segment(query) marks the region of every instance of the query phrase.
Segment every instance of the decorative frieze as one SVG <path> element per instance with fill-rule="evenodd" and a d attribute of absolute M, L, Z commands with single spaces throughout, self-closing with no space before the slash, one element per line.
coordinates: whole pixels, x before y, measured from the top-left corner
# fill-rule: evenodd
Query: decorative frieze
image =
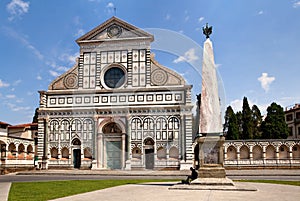
<path fill-rule="evenodd" d="M 126 106 L 135 105 L 143 105 L 172 104 L 176 105 L 179 104 L 184 104 L 184 91 L 174 91 L 172 92 L 162 92 L 144 93 L 140 92 L 127 94 L 120 94 L 116 93 L 108 94 L 94 94 L 72 95 L 48 95 L 48 104 L 47 104 L 49 108 L 56 107 L 54 108 L 61 107 L 78 107 L 85 106 L 98 107 L 100 108 L 105 106 L 122 105 Z"/>

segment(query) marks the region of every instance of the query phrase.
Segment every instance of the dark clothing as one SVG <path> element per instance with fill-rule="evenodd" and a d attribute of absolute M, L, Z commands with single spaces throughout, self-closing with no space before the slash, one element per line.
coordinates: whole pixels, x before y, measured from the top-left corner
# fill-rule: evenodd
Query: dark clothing
<path fill-rule="evenodd" d="M 190 167 L 191 173 L 192 174 L 188 176 L 186 180 L 182 180 L 182 183 L 186 184 L 190 184 L 191 181 L 197 179 L 198 178 L 198 174 L 196 170 L 197 169 L 191 168 Z"/>
<path fill-rule="evenodd" d="M 198 175 L 197 171 L 194 169 L 192 169 L 192 172 L 190 177 L 192 180 L 197 179 Z"/>

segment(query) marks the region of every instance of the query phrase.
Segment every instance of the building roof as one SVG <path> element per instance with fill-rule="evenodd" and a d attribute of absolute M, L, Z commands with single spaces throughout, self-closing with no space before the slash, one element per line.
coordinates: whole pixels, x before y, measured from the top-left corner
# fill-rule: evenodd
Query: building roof
<path fill-rule="evenodd" d="M 296 103 L 294 106 L 286 107 L 285 109 L 285 113 L 294 112 L 292 111 L 300 110 L 300 103 Z"/>
<path fill-rule="evenodd" d="M 95 28 L 90 31 L 79 38 L 76 41 L 78 44 L 88 42 L 97 42 L 101 41 L 114 40 L 118 38 L 112 37 L 112 38 L 107 35 L 107 30 L 114 25 L 121 28 L 122 29 L 124 29 L 124 32 L 127 32 L 127 34 L 121 34 L 120 38 L 130 38 L 134 36 L 135 37 L 147 39 L 151 41 L 155 40 L 154 39 L 154 36 L 130 24 L 114 16 L 109 19 Z M 128 35 L 128 30 L 130 33 L 134 35 Z"/>
<path fill-rule="evenodd" d="M 27 123 L 25 124 L 11 125 L 10 125 L 7 127 L 11 129 L 18 128 L 29 128 L 39 125 L 36 123 Z"/>
<path fill-rule="evenodd" d="M 5 122 L 0 121 L 0 125 L 5 125 L 9 126 L 11 125 Z"/>

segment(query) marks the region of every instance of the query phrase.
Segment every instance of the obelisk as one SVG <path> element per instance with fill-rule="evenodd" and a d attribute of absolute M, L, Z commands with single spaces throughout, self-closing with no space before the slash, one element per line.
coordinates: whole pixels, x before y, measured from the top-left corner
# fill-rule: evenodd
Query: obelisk
<path fill-rule="evenodd" d="M 199 131 L 195 140 L 196 145 L 195 148 L 195 164 L 198 169 L 198 178 L 190 183 L 192 184 L 211 185 L 233 185 L 232 181 L 226 178 L 226 174 L 223 165 L 223 145 L 225 138 L 223 137 L 221 117 L 220 106 L 220 100 L 218 90 L 218 82 L 216 74 L 216 66 L 214 60 L 213 46 L 209 36 L 212 32 L 212 27 L 208 27 L 208 23 L 203 29 L 203 32 L 206 37 L 203 48 L 202 78 L 202 86 L 200 110 Z"/>
<path fill-rule="evenodd" d="M 216 73 L 216 66 L 214 60 L 213 46 L 209 36 L 212 31 L 212 27 L 208 27 L 207 24 L 203 31 L 206 35 L 206 40 L 204 43 L 203 52 L 202 75 L 202 90 L 201 95 L 200 116 L 199 129 L 199 133 L 205 135 L 217 134 L 222 133 L 222 127 L 220 107 L 220 101 L 218 91 L 218 83 Z"/>

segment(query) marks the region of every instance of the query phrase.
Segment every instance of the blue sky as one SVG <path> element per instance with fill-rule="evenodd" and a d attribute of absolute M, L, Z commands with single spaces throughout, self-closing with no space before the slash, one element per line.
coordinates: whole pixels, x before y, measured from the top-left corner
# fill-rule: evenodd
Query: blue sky
<path fill-rule="evenodd" d="M 218 68 L 219 77 L 222 82 L 222 98 L 223 106 L 232 105 L 236 111 L 241 109 L 241 103 L 244 96 L 248 97 L 250 104 L 257 104 L 264 113 L 267 106 L 274 102 L 286 107 L 300 102 L 300 91 L 297 84 L 300 59 L 300 0 L 230 0 L 226 1 L 218 0 L 185 0 L 159 1 L 117 0 L 113 1 L 99 0 L 0 0 L 0 46 L 1 50 L 0 97 L 0 120 L 13 124 L 30 122 L 39 103 L 38 90 L 47 90 L 49 83 L 56 77 L 72 67 L 80 49 L 74 40 L 113 16 L 115 6 L 117 17 L 140 28 L 156 28 L 168 30 L 181 34 L 202 46 L 205 39 L 202 33 L 202 28 L 206 22 L 213 26 L 213 33 L 211 37 L 214 46 L 215 58 Z M 189 83 L 194 85 L 194 91 L 199 89 L 200 81 L 189 73 L 189 63 L 201 62 L 201 56 L 191 48 L 186 47 L 179 56 L 160 51 L 155 51 L 158 62 L 183 74 Z"/>

